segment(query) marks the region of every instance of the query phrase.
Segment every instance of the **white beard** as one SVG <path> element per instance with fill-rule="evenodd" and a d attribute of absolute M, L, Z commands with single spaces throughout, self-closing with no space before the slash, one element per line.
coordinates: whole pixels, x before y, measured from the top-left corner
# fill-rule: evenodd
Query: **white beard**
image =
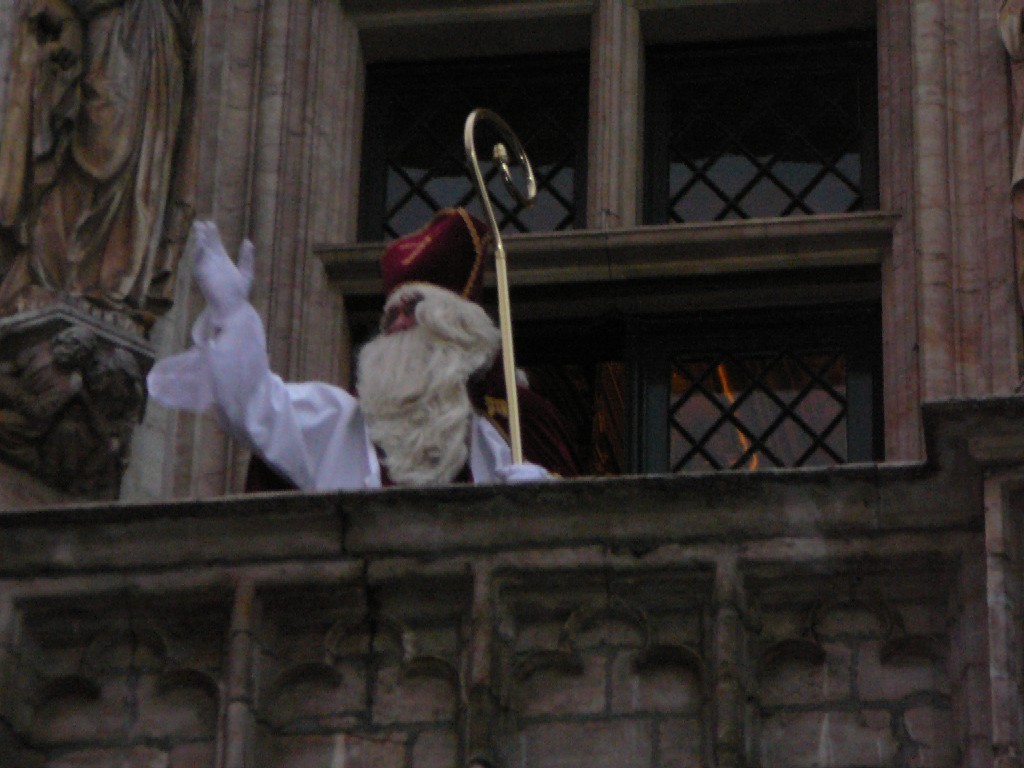
<path fill-rule="evenodd" d="M 466 385 L 472 374 L 489 366 L 500 343 L 500 333 L 482 308 L 446 290 L 423 284 L 410 284 L 395 291 L 389 299 L 389 305 L 411 291 L 424 295 L 416 310 L 417 325 L 409 329 L 375 338 L 360 351 L 357 362 L 357 389 L 371 439 L 382 455 L 382 461 L 393 483 L 421 485 L 450 483 L 466 467 L 473 411 Z"/>

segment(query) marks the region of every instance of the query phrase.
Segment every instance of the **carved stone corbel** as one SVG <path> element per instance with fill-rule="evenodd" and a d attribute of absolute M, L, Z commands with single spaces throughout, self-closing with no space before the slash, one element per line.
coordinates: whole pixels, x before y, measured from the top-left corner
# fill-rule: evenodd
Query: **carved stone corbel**
<path fill-rule="evenodd" d="M 71 307 L 56 307 L 0 319 L 0 461 L 22 469 L 50 487 L 70 495 L 91 498 L 117 498 L 133 429 L 142 416 L 145 401 L 143 377 L 154 359 L 150 347 Z"/>

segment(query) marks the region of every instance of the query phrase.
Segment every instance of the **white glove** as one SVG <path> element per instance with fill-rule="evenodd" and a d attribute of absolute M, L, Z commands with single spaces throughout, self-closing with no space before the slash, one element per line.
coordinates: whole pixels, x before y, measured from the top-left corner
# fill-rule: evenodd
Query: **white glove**
<path fill-rule="evenodd" d="M 533 482 L 553 480 L 556 477 L 540 466 L 535 464 L 525 462 L 520 464 L 511 464 L 505 467 L 496 468 L 495 473 L 500 480 L 505 483 Z"/>
<path fill-rule="evenodd" d="M 246 303 L 253 283 L 254 263 L 254 246 L 248 239 L 244 240 L 239 250 L 237 267 L 229 257 L 222 243 L 216 224 L 211 221 L 196 221 L 192 229 L 195 246 L 194 274 L 214 321 L 222 321 Z"/>
<path fill-rule="evenodd" d="M 237 266 L 228 258 L 215 223 L 207 221 L 196 221 L 192 228 L 194 255 L 193 273 L 208 304 L 192 328 L 193 347 L 185 352 L 158 361 L 146 379 L 150 396 L 166 407 L 203 412 L 215 404 L 213 373 L 207 357 L 211 343 L 230 350 L 247 350 L 247 356 L 228 353 L 237 372 L 242 373 L 242 380 L 258 381 L 257 377 L 266 367 L 265 342 L 258 319 L 238 312 L 246 308 L 254 315 L 247 300 L 253 282 L 254 262 L 254 246 L 246 239 L 240 248 Z M 233 323 L 226 323 L 228 319 L 236 315 Z"/>

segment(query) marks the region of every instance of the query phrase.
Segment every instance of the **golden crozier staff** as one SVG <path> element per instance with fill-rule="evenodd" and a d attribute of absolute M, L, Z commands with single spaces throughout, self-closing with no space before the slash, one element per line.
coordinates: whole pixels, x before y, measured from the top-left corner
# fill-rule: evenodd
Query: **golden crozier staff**
<path fill-rule="evenodd" d="M 480 108 L 471 112 L 466 121 L 464 129 L 464 140 L 467 159 L 472 169 L 495 245 L 495 260 L 504 379 L 507 399 L 509 431 L 513 463 L 523 464 L 523 455 L 517 390 L 509 291 L 505 251 L 486 185 L 481 172 L 475 149 L 474 130 L 477 120 L 486 120 L 495 124 L 502 135 L 512 146 L 526 176 L 526 190 L 525 195 L 514 183 L 511 176 L 508 152 L 504 144 L 500 142 L 494 145 L 492 156 L 499 166 L 505 186 L 520 204 L 525 207 L 533 204 L 537 193 L 536 181 L 532 167 L 520 141 L 504 120 L 492 111 Z"/>

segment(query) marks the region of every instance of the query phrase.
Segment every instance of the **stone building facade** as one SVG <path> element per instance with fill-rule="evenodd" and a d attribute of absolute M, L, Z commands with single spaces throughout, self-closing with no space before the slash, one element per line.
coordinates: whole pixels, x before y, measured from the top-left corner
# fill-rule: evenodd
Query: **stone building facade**
<path fill-rule="evenodd" d="M 1019 766 L 1024 748 L 1021 484 L 1024 460 L 1019 264 L 1023 231 L 1012 213 L 1013 156 L 1024 124 L 1024 75 L 999 33 L 1016 9 L 1011 0 L 683 0 L 544 0 L 442 3 L 413 0 L 232 0 L 203 3 L 196 30 L 197 216 L 215 218 L 231 250 L 249 236 L 258 250 L 254 303 L 267 325 L 271 365 L 286 378 L 348 382 L 350 348 L 379 302 L 375 241 L 366 239 L 364 175 L 376 134 L 366 128 L 381 73 L 507 57 L 560 63 L 570 54 L 586 62 L 584 159 L 574 227 L 508 237 L 514 309 L 527 322 L 560 330 L 594 314 L 711 315 L 728 309 L 757 319 L 789 314 L 813 325 L 807 306 L 867 309 L 878 367 L 868 393 L 875 434 L 841 466 L 694 474 L 658 472 L 650 449 L 632 449 L 625 475 L 528 486 L 238 496 L 249 458 L 207 418 L 150 409 L 135 435 L 120 504 L 43 503 L 27 489 L 0 516 L 0 764 L 30 768 L 313 766 L 727 766 L 863 768 L 870 766 Z M 808 40 L 825 47 L 852 40 L 871 51 L 868 142 L 858 166 L 873 185 L 853 211 L 698 223 L 664 222 L 650 218 L 653 72 L 681 51 L 738 53 L 751 41 L 796 45 Z M 150 340 L 160 356 L 182 349 L 201 302 L 182 269 L 173 310 L 152 328 Z M 33 2 L 0 0 L 0 63 L 11 59 L 17 20 Z M 8 499 L 31 483 L 13 470 L 3 475 Z M 0 104 L 11 89 L 9 68 L 0 70 Z"/>

